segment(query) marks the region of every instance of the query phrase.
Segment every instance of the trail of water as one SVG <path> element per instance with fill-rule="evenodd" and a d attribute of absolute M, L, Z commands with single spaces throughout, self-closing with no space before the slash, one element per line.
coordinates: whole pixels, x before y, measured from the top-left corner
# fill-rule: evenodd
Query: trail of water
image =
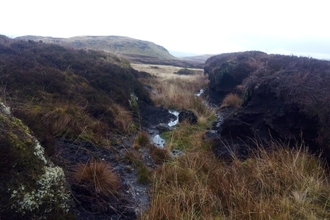
<path fill-rule="evenodd" d="M 165 144 L 165 140 L 162 138 L 161 138 L 159 134 L 154 134 L 152 137 L 152 141 L 155 145 L 156 146 L 162 148 L 164 148 Z M 173 114 L 176 118 L 168 123 L 168 125 L 170 129 L 174 127 L 174 126 L 178 124 L 178 118 L 179 112 L 174 110 L 169 110 L 169 113 Z"/>

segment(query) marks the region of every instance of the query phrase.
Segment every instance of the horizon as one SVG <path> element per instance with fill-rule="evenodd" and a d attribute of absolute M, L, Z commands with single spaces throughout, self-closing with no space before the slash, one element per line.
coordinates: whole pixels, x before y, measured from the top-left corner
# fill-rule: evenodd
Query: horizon
<path fill-rule="evenodd" d="M 149 41 L 162 46 L 171 51 L 197 55 L 214 54 L 255 50 L 271 54 L 278 54 L 311 57 L 319 59 L 330 59 L 330 30 L 327 30 L 327 2 L 319 0 L 304 2 L 292 1 L 288 2 L 280 0 L 275 3 L 266 3 L 260 0 L 223 2 L 219 3 L 211 0 L 199 1 L 184 1 L 176 2 L 172 0 L 155 2 L 149 0 L 133 1 L 128 0 L 123 2 L 114 1 L 94 0 L 92 5 L 89 1 L 69 2 L 59 0 L 50 4 L 40 0 L 32 0 L 28 2 L 21 0 L 15 2 L 7 1 L 3 4 L 5 9 L 0 17 L 4 22 L 0 28 L 0 33 L 11 38 L 29 35 L 67 38 L 77 36 L 125 36 L 136 39 Z"/>

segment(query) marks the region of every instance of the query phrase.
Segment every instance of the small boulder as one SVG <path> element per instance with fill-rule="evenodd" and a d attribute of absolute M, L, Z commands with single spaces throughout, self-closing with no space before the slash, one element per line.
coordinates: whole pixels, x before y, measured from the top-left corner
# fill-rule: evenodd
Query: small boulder
<path fill-rule="evenodd" d="M 186 121 L 191 124 L 196 124 L 198 120 L 198 117 L 194 114 L 195 113 L 189 110 L 184 109 L 180 112 L 179 117 L 179 121 L 180 123 L 184 121 Z"/>

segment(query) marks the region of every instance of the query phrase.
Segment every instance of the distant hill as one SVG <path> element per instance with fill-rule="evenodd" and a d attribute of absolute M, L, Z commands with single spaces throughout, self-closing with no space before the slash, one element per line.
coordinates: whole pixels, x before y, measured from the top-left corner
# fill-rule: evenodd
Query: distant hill
<path fill-rule="evenodd" d="M 205 54 L 203 55 L 190 56 L 180 57 L 181 60 L 195 62 L 205 63 L 207 59 L 208 59 L 213 56 L 215 55 L 207 54 Z"/>
<path fill-rule="evenodd" d="M 51 37 L 31 36 L 23 36 L 21 37 L 17 37 L 16 39 L 39 41 L 41 40 L 46 43 L 52 43 L 59 44 L 65 46 L 71 46 L 75 48 L 82 49 L 89 49 L 102 51 L 110 53 L 118 54 L 123 55 L 136 55 L 152 57 L 156 57 L 160 59 L 175 59 L 175 57 L 168 52 L 165 48 L 152 42 L 140 40 L 122 36 L 80 36 L 68 38 L 55 38 Z"/>
<path fill-rule="evenodd" d="M 132 38 L 121 36 L 80 36 L 68 38 L 59 38 L 36 36 L 23 36 L 15 38 L 15 39 L 27 41 L 30 40 L 38 42 L 41 41 L 45 43 L 49 43 L 58 44 L 65 47 L 69 47 L 78 49 L 91 50 L 101 51 L 118 55 L 127 59 L 132 62 L 137 63 L 146 63 L 155 64 L 172 65 L 186 67 L 196 67 L 203 68 L 204 62 L 198 62 L 187 60 L 182 60 L 170 54 L 167 49 L 162 46 L 156 44 L 152 42 L 140 40 Z"/>
<path fill-rule="evenodd" d="M 174 56 L 179 58 L 184 57 L 196 56 L 199 54 L 191 53 L 190 53 L 178 51 L 169 50 L 170 54 L 174 55 Z"/>

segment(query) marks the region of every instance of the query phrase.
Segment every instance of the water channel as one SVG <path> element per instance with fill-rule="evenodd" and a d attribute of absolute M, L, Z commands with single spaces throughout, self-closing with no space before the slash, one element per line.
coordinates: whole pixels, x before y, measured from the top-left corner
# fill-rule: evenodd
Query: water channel
<path fill-rule="evenodd" d="M 154 134 L 156 135 L 152 136 L 152 141 L 157 147 L 164 148 L 165 142 L 166 141 L 162 138 L 161 138 L 159 134 Z M 176 118 L 168 123 L 168 126 L 171 130 L 177 123 L 178 125 L 178 120 L 179 112 L 174 110 L 169 110 L 169 113 L 174 115 Z"/>

